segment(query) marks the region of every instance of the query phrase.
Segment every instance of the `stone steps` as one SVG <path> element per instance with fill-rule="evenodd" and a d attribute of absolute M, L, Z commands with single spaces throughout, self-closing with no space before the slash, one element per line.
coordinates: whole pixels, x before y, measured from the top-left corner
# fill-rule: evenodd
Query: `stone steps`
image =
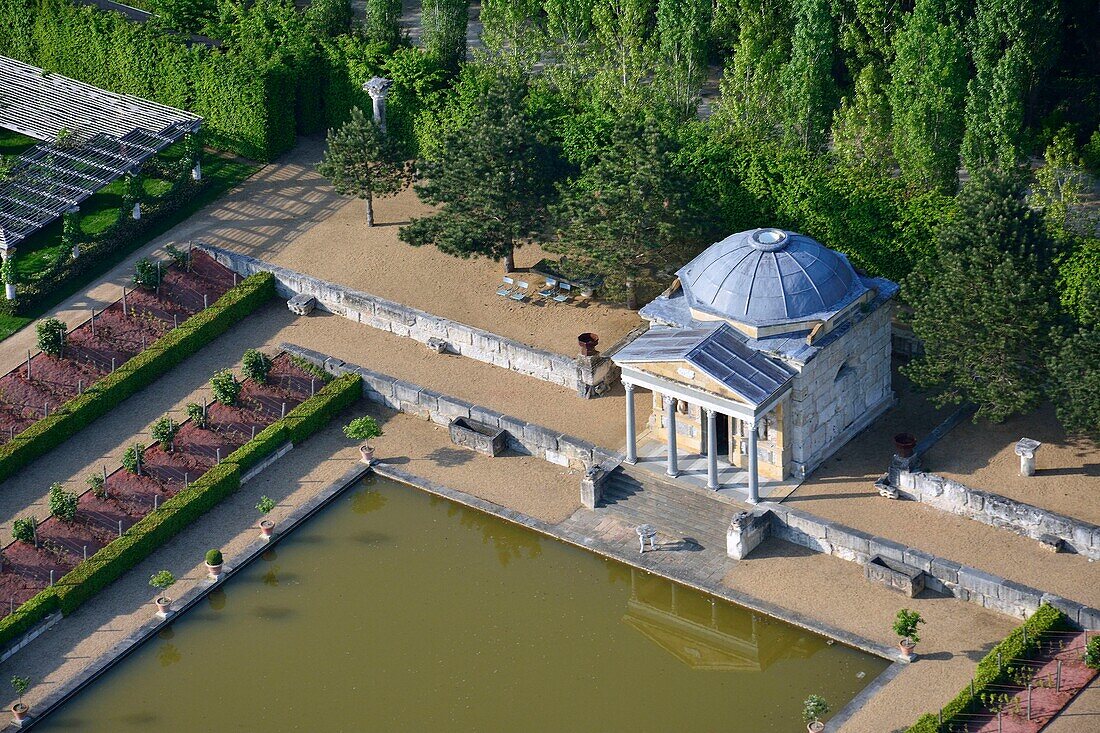
<path fill-rule="evenodd" d="M 668 535 L 680 538 L 690 537 L 705 547 L 724 548 L 726 527 L 733 509 L 724 502 L 704 496 L 676 486 L 627 474 L 620 470 L 615 472 L 604 486 L 600 505 L 629 523 L 652 525 Z"/>

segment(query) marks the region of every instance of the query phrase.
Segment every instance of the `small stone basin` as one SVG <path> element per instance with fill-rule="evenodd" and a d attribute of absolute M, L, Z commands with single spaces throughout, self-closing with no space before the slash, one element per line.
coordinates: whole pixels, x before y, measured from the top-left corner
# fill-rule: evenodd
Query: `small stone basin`
<path fill-rule="evenodd" d="M 452 442 L 456 445 L 468 448 L 485 455 L 492 457 L 499 455 L 506 449 L 507 435 L 505 431 L 468 418 L 458 417 L 449 424 L 449 431 Z"/>

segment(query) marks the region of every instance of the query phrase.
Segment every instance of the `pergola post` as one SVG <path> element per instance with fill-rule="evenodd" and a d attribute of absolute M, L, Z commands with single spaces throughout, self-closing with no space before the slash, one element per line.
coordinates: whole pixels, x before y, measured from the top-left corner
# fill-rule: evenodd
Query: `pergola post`
<path fill-rule="evenodd" d="M 7 300 L 14 300 L 16 297 L 16 287 L 14 283 L 5 282 L 5 296 Z M 7 261 L 13 254 L 6 248 L 0 250 L 0 262 Z M 0 228 L 0 236 L 3 236 L 3 230 Z"/>
<path fill-rule="evenodd" d="M 755 504 L 759 502 L 758 470 L 757 459 L 757 434 L 755 421 L 744 421 L 748 431 L 748 503 Z"/>
<path fill-rule="evenodd" d="M 665 394 L 664 398 L 666 407 L 666 421 L 668 449 L 666 474 L 672 477 L 676 477 L 679 475 L 677 459 L 676 430 L 676 399 Z"/>
<path fill-rule="evenodd" d="M 201 159 L 197 158 L 194 162 L 191 172 L 192 179 L 195 181 L 201 181 L 202 177 L 202 166 Z"/>
<path fill-rule="evenodd" d="M 717 414 L 715 410 L 711 409 L 706 409 L 707 417 L 707 452 L 708 474 L 707 489 L 716 490 L 719 488 L 718 478 L 717 433 Z"/>
<path fill-rule="evenodd" d="M 626 397 L 626 462 L 632 464 L 637 463 L 637 455 L 634 394 L 634 384 L 629 382 L 624 382 Z"/>

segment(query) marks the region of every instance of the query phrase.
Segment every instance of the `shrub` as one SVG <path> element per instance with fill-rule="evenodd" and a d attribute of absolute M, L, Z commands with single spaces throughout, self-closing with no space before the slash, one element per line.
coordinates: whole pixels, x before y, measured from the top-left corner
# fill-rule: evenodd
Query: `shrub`
<path fill-rule="evenodd" d="M 94 496 L 100 499 L 105 499 L 107 495 L 104 476 L 100 473 L 91 473 L 86 478 L 86 482 Z"/>
<path fill-rule="evenodd" d="M 71 522 L 75 517 L 78 505 L 78 497 L 75 493 L 66 491 L 61 483 L 53 483 L 50 489 L 48 500 L 48 504 L 51 515 L 65 522 Z"/>
<path fill-rule="evenodd" d="M 189 403 L 186 407 L 186 413 L 190 421 L 198 428 L 206 428 L 206 411 L 204 406 L 196 403 Z"/>
<path fill-rule="evenodd" d="M 182 270 L 187 270 L 190 266 L 190 257 L 189 252 L 182 250 L 171 243 L 166 245 L 165 249 L 168 254 L 173 260 L 176 265 Z"/>
<path fill-rule="evenodd" d="M 12 531 L 13 539 L 17 541 L 29 542 L 33 542 L 35 538 L 37 523 L 37 519 L 33 515 L 29 517 L 17 519 L 13 522 Z"/>
<path fill-rule="evenodd" d="M 235 405 L 241 392 L 242 386 L 233 373 L 228 369 L 217 372 L 211 379 L 210 383 L 213 394 L 215 400 L 224 405 L 229 406 Z"/>
<path fill-rule="evenodd" d="M 353 420 L 343 427 L 343 432 L 347 438 L 355 440 L 369 440 L 383 435 L 383 432 L 374 418 L 369 416 L 364 416 Z"/>
<path fill-rule="evenodd" d="M 893 626 L 894 632 L 903 640 L 908 640 L 915 644 L 920 641 L 918 633 L 918 625 L 925 623 L 922 617 L 918 612 L 907 609 L 900 609 L 897 614 Z"/>
<path fill-rule="evenodd" d="M 140 258 L 135 265 L 135 272 L 132 278 L 133 284 L 138 287 L 142 287 L 151 290 L 159 286 L 161 278 L 161 273 L 159 265 L 146 258 Z"/>
<path fill-rule="evenodd" d="M 11 684 L 13 689 L 16 693 L 20 701 L 23 696 L 30 685 L 30 679 L 25 676 L 20 676 L 16 675 L 11 678 Z"/>
<path fill-rule="evenodd" d="M 121 463 L 124 469 L 133 474 L 140 475 L 140 470 L 146 447 L 143 443 L 135 443 L 127 448 L 122 456 Z"/>
<path fill-rule="evenodd" d="M 268 375 L 273 365 L 272 359 L 262 352 L 256 349 L 249 349 L 244 352 L 242 363 L 242 372 L 245 377 L 259 384 L 266 384 Z"/>
<path fill-rule="evenodd" d="M 257 511 L 265 515 L 274 509 L 276 505 L 275 501 L 265 495 L 261 497 L 256 506 Z"/>
<path fill-rule="evenodd" d="M 828 703 L 824 698 L 816 694 L 811 694 L 804 702 L 802 714 L 803 721 L 807 723 L 819 722 L 821 717 L 827 714 L 830 710 Z"/>
<path fill-rule="evenodd" d="M 62 355 L 66 340 L 67 332 L 67 324 L 56 318 L 47 318 L 36 325 L 37 345 L 38 349 L 49 356 L 58 358 Z"/>
<path fill-rule="evenodd" d="M 152 437 L 162 445 L 172 449 L 174 440 L 180 429 L 180 424 L 166 414 L 154 422 L 151 429 Z"/>
<path fill-rule="evenodd" d="M 210 549 L 205 556 L 205 561 L 207 565 L 214 566 L 221 565 L 223 562 L 223 557 L 221 551 L 218 549 Z"/>
<path fill-rule="evenodd" d="M 162 590 L 168 588 L 176 582 L 175 576 L 169 570 L 161 570 L 151 576 L 149 583 L 150 586 Z"/>
<path fill-rule="evenodd" d="M 1094 636 L 1089 641 L 1086 648 L 1085 658 L 1085 662 L 1088 667 L 1092 669 L 1096 669 L 1100 670 L 1100 636 Z"/>

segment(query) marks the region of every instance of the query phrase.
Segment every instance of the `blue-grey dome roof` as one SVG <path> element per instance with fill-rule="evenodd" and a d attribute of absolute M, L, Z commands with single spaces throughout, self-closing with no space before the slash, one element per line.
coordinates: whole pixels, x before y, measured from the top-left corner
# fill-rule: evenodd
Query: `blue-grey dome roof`
<path fill-rule="evenodd" d="M 868 291 L 844 255 L 827 248 L 808 236 L 768 227 L 737 233 L 711 246 L 677 272 L 690 306 L 706 313 L 756 326 L 773 325 L 828 317 Z"/>

